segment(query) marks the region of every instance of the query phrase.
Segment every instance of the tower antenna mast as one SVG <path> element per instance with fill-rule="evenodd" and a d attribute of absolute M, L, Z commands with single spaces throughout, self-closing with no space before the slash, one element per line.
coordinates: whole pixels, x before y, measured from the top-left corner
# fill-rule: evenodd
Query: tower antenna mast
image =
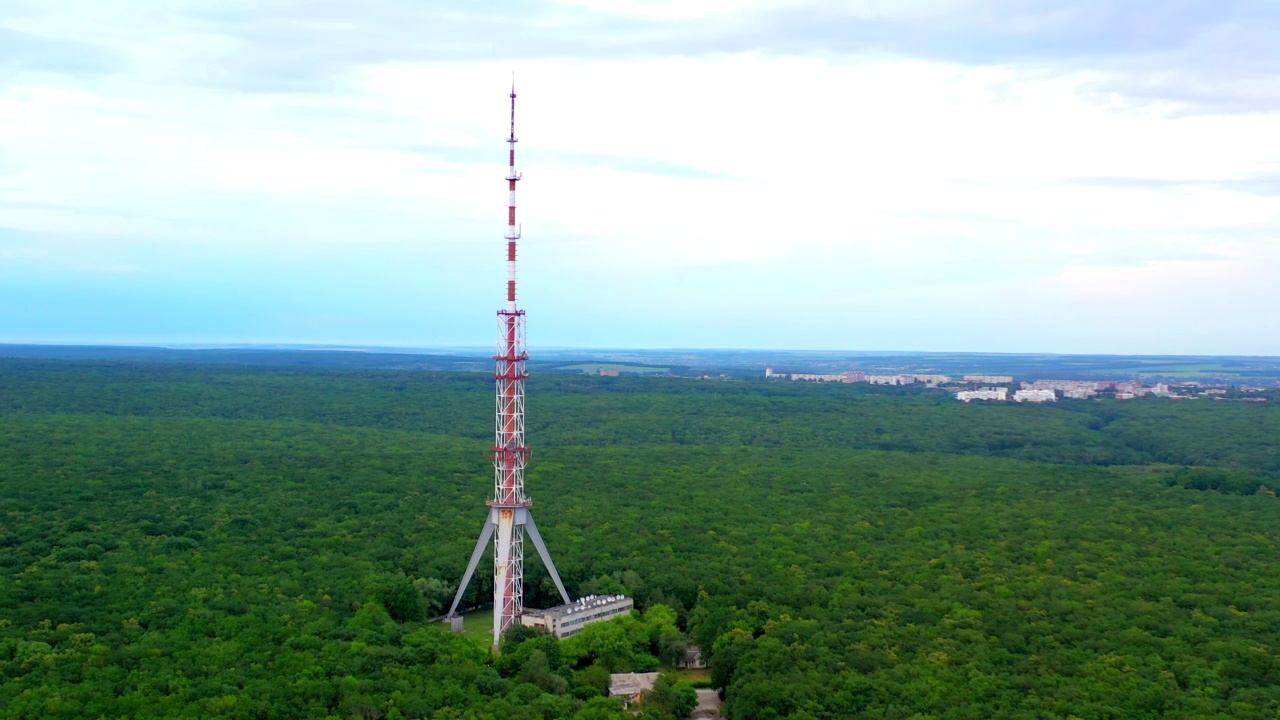
<path fill-rule="evenodd" d="M 487 503 L 490 510 L 447 617 L 456 623 L 458 606 L 491 536 L 494 544 L 494 647 L 498 646 L 503 633 L 519 621 L 523 611 L 523 539 L 528 534 L 566 605 L 571 602 L 548 551 L 534 522 L 524 484 L 525 468 L 531 453 L 525 442 L 525 402 L 524 381 L 528 377 L 525 338 L 525 312 L 516 306 L 516 270 L 517 244 L 522 232 L 516 221 L 516 183 L 522 178 L 515 165 L 515 95 L 514 80 L 510 94 L 511 116 L 507 181 L 509 195 L 506 240 L 507 276 L 506 307 L 498 312 L 498 340 L 495 375 L 496 393 L 495 441 L 491 451 L 494 468 L 494 495 Z"/>

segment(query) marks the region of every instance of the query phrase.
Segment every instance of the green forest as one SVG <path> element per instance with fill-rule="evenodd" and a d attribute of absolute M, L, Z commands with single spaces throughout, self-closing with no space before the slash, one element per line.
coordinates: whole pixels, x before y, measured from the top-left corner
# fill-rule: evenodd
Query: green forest
<path fill-rule="evenodd" d="M 688 642 L 703 648 L 729 720 L 784 718 L 1276 718 L 1280 708 L 1280 414 L 1275 403 L 1149 400 L 1060 402 L 1052 406 L 958 403 L 945 393 L 920 389 L 536 374 L 528 385 L 529 489 L 541 531 L 572 594 L 626 592 L 639 612 L 562 642 L 531 632 L 512 632 L 494 654 L 488 642 L 430 621 L 451 599 L 485 514 L 491 478 L 492 380 L 482 373 L 0 360 L 0 716 L 14 718 L 633 718 L 607 691 L 609 672 L 669 670 Z M 649 719 L 686 717 L 693 690 L 686 678 L 667 674 L 638 712 Z M 526 564 L 528 606 L 555 605 L 557 593 L 536 558 Z M 492 580 L 478 573 L 465 604 L 483 605 Z"/>

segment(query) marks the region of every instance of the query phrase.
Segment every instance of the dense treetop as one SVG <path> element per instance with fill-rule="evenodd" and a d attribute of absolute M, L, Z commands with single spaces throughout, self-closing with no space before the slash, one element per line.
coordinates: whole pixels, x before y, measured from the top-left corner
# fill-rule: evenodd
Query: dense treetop
<path fill-rule="evenodd" d="M 1280 413 L 1268 404 L 1164 401 L 1063 403 L 1051 407 L 960 404 L 938 392 L 636 378 L 536 377 L 529 389 L 530 440 L 536 451 L 528 482 L 544 535 L 573 594 L 626 591 L 645 613 L 560 644 L 546 637 L 514 637 L 501 655 L 426 620 L 447 601 L 470 552 L 490 488 L 491 381 L 478 375 L 0 361 L 0 715 L 11 717 L 624 717 L 616 701 L 602 697 L 609 670 L 658 668 L 687 640 L 707 648 L 731 718 L 1275 717 L 1280 708 L 1280 569 L 1276 568 Z M 526 568 L 529 605 L 552 604 L 556 593 L 535 560 Z M 684 688 L 667 685 L 646 712 L 675 717 Z M 480 577 L 467 601 L 482 604 L 491 579 Z"/>

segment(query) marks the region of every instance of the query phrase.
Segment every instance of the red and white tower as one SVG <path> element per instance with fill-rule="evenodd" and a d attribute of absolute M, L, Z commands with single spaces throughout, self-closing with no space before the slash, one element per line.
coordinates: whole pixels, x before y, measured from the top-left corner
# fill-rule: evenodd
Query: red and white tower
<path fill-rule="evenodd" d="M 516 306 L 516 271 L 517 243 L 521 235 L 516 219 L 516 183 L 522 178 L 515 165 L 515 93 L 513 85 L 511 93 L 511 122 L 507 179 L 509 197 L 506 239 L 507 276 L 505 307 L 498 311 L 498 346 L 495 358 L 496 404 L 495 442 L 491 450 L 494 467 L 494 496 L 488 503 L 490 512 L 447 617 L 455 619 L 457 607 L 491 536 L 494 542 L 494 646 L 498 645 L 502 634 L 512 625 L 518 623 L 523 612 L 523 541 L 527 532 L 567 605 L 570 600 L 534 522 L 524 487 L 524 471 L 531 452 L 525 443 L 524 382 L 527 377 L 525 337 L 525 312 Z"/>

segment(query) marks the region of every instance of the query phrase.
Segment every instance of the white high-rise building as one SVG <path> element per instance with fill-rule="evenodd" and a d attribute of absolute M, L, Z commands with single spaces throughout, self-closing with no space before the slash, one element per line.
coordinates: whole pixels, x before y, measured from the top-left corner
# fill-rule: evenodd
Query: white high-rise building
<path fill-rule="evenodd" d="M 1008 398 L 1008 389 L 1003 387 L 996 387 L 965 391 L 959 391 L 955 393 L 956 399 L 965 402 L 969 402 L 973 400 L 996 401 L 1006 401 Z"/>

